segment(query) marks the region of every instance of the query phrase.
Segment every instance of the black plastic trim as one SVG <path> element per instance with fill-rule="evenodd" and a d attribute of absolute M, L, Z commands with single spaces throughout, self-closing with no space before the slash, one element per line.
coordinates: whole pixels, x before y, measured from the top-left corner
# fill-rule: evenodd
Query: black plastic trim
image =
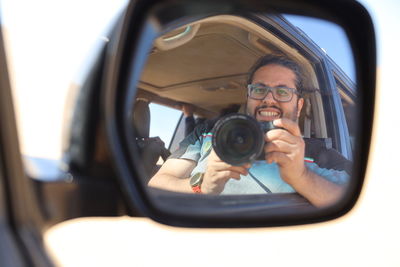
<path fill-rule="evenodd" d="M 133 206 L 139 207 L 144 214 L 161 223 L 190 227 L 246 227 L 302 224 L 320 222 L 336 218 L 346 214 L 355 204 L 361 190 L 367 165 L 373 121 L 376 65 L 376 53 L 374 29 L 371 19 L 365 8 L 355 1 L 323 1 L 309 0 L 293 1 L 289 0 L 257 1 L 159 1 L 148 1 L 132 1 L 127 13 L 116 54 L 116 58 L 112 63 L 114 73 L 109 77 L 111 82 L 107 85 L 107 124 L 109 136 L 112 141 L 112 146 L 116 164 L 120 174 L 119 180 L 125 187 L 126 193 Z M 356 81 L 360 89 L 359 102 L 363 116 L 359 126 L 363 135 L 358 134 L 356 148 L 358 160 L 354 161 L 353 181 L 348 188 L 348 194 L 338 203 L 331 207 L 315 211 L 274 216 L 270 214 L 266 216 L 246 217 L 239 217 L 235 214 L 213 215 L 196 216 L 191 210 L 187 209 L 183 212 L 171 211 L 156 205 L 149 197 L 140 180 L 141 173 L 138 158 L 138 152 L 128 150 L 131 145 L 129 134 L 133 132 L 126 127 L 124 111 L 121 107 L 121 99 L 126 99 L 135 94 L 138 77 L 143 58 L 138 61 L 136 56 L 140 54 L 141 31 L 145 28 L 148 11 L 157 8 L 160 13 L 164 5 L 169 5 L 167 12 L 162 12 L 158 21 L 160 28 L 166 30 L 190 22 L 190 19 L 214 14 L 243 14 L 244 10 L 262 12 L 273 10 L 286 13 L 295 13 L 301 15 L 310 15 L 331 21 L 343 27 L 350 40 L 357 68 Z M 183 16 L 182 20 L 176 19 Z"/>

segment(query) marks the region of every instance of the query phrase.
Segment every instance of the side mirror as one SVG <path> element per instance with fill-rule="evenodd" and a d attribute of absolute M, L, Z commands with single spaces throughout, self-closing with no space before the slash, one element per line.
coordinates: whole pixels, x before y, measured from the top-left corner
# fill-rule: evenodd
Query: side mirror
<path fill-rule="evenodd" d="M 323 221 L 336 218 L 348 212 L 356 202 L 362 187 L 368 157 L 374 109 L 376 55 L 375 40 L 372 22 L 366 10 L 357 1 L 344 1 L 336 2 L 307 0 L 299 2 L 294 0 L 274 1 L 235 1 L 132 1 L 110 47 L 107 59 L 104 101 L 105 123 L 115 165 L 119 173 L 119 182 L 132 209 L 139 208 L 146 216 L 165 224 L 190 227 L 243 227 L 300 224 Z M 313 192 L 329 197 L 339 187 L 341 193 L 327 205 L 316 207 L 314 200 L 294 186 L 287 190 L 264 193 L 250 191 L 242 194 L 240 190 L 225 194 L 196 194 L 190 191 L 190 179 L 201 164 L 206 164 L 200 172 L 204 174 L 208 161 L 201 162 L 198 157 L 207 157 L 210 152 L 199 149 L 198 156 L 181 158 L 186 167 L 181 167 L 175 151 L 170 151 L 174 160 L 163 164 L 157 161 L 159 148 L 151 142 L 151 135 L 142 136 L 133 122 L 135 106 L 138 100 L 178 109 L 186 102 L 194 107 L 196 116 L 205 117 L 212 134 L 212 121 L 217 120 L 221 110 L 233 104 L 240 106 L 242 111 L 260 120 L 273 114 L 266 107 L 263 115 L 251 114 L 251 104 L 246 98 L 258 99 L 246 89 L 249 69 L 259 57 L 268 54 L 289 58 L 303 68 L 299 75 L 304 81 L 302 91 L 303 100 L 296 116 L 292 121 L 299 125 L 298 131 L 285 124 L 280 124 L 291 135 L 318 142 L 319 149 L 311 159 L 302 153 L 307 170 L 320 177 L 329 176 L 326 182 L 332 184 L 331 190 Z M 290 23 L 292 15 L 297 15 L 333 25 L 342 30 L 351 50 L 348 57 L 354 65 L 354 82 L 329 55 L 329 51 L 324 51 L 301 29 Z M 187 182 L 187 192 L 168 186 L 152 186 L 150 179 L 161 165 L 161 175 L 168 175 L 166 169 L 170 170 L 174 163 L 174 174 L 180 174 L 178 182 Z M 338 167 L 321 153 L 331 154 L 335 153 L 351 164 Z M 286 106 L 277 103 L 274 112 L 284 117 Z M 154 172 L 150 174 L 147 168 L 149 158 L 154 159 Z M 282 174 L 282 162 L 276 159 L 275 172 Z M 270 89 L 275 102 L 283 103 L 276 92 Z M 289 87 L 285 84 L 271 84 L 266 87 Z M 178 138 L 180 127 L 173 133 L 173 139 L 184 140 Z M 344 181 L 338 172 L 347 173 Z"/>

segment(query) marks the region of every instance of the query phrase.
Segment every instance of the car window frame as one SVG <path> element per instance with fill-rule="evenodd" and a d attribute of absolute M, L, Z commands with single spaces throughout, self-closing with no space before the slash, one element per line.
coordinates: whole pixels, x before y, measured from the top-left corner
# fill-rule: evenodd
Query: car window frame
<path fill-rule="evenodd" d="M 333 63 L 331 59 L 326 55 L 325 61 L 327 73 L 326 73 L 329 80 L 329 86 L 325 89 L 329 90 L 327 92 L 328 101 L 330 102 L 326 107 L 326 115 L 330 117 L 327 118 L 335 121 L 335 127 L 332 127 L 331 134 L 333 138 L 334 148 L 340 152 L 343 156 L 350 160 L 353 158 L 353 152 L 350 140 L 349 132 L 340 94 L 337 88 L 336 77 L 340 76 L 346 87 L 350 87 L 351 85 L 348 80 L 345 84 L 345 80 L 347 77 L 345 73 L 339 72 L 337 65 Z"/>
<path fill-rule="evenodd" d="M 349 126 L 349 122 L 347 120 L 345 112 L 346 112 L 343 107 L 342 98 L 340 94 L 340 91 L 348 97 L 355 103 L 357 103 L 357 86 L 352 82 L 350 78 L 345 75 L 342 74 L 338 68 L 334 67 L 332 70 L 336 85 L 336 88 L 339 94 L 339 96 L 341 100 L 342 108 L 346 124 L 348 140 L 346 140 L 347 145 L 349 153 L 349 159 L 352 160 L 354 156 L 354 146 L 353 142 L 351 139 L 352 135 L 353 137 L 357 135 L 357 130 L 358 132 L 357 126 L 351 126 L 356 128 L 354 131 L 353 135 L 350 132 Z M 355 105 L 354 110 L 356 117 L 357 115 L 357 109 Z"/>

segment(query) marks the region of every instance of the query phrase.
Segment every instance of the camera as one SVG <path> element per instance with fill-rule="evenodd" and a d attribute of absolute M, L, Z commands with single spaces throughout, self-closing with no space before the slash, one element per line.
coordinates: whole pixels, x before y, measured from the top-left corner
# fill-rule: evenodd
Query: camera
<path fill-rule="evenodd" d="M 272 121 L 263 122 L 259 122 L 252 117 L 244 114 L 230 114 L 219 119 L 216 123 L 213 130 L 212 147 L 221 160 L 229 164 L 239 166 L 251 162 L 264 159 L 264 151 L 263 151 L 265 142 L 264 139 L 265 133 L 273 129 L 282 129 L 284 128 L 274 126 Z"/>

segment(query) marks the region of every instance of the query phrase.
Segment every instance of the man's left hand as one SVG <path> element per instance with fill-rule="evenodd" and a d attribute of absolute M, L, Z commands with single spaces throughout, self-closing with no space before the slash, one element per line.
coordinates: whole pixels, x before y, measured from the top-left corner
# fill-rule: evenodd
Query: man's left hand
<path fill-rule="evenodd" d="M 296 183 L 296 179 L 300 179 L 306 175 L 307 171 L 304 161 L 305 145 L 298 123 L 286 118 L 282 118 L 274 121 L 274 126 L 285 128 L 283 129 L 275 129 L 270 131 L 265 134 L 265 140 L 266 144 L 264 148 L 266 162 L 270 163 L 275 162 L 279 165 L 281 178 L 287 183 L 293 186 L 294 183 Z"/>

